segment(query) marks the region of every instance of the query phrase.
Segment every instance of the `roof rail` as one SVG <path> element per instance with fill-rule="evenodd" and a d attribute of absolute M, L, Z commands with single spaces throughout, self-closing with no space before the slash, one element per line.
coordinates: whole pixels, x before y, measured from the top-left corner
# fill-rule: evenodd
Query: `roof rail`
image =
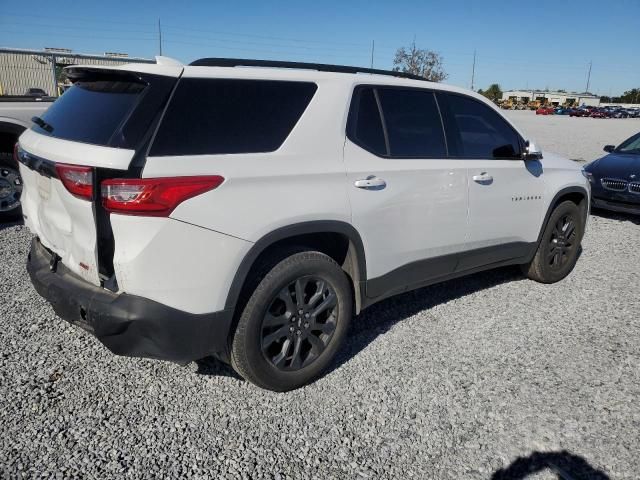
<path fill-rule="evenodd" d="M 326 72 L 347 73 L 361 73 L 392 76 L 409 79 L 427 81 L 424 77 L 404 72 L 376 69 L 337 65 L 297 62 L 247 59 L 221 58 L 203 58 L 194 61 L 188 65 L 193 66 L 228 67 L 265 67 L 314 70 Z"/>

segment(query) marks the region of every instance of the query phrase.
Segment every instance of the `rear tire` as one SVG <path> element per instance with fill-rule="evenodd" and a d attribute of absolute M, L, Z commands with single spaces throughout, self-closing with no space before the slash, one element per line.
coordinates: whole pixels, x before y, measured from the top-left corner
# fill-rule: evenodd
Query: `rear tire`
<path fill-rule="evenodd" d="M 20 176 L 18 167 L 12 157 L 11 153 L 0 152 L 0 222 L 5 222 L 18 220 L 22 218 L 22 213 L 20 205 L 20 196 L 22 192 L 22 180 Z"/>
<path fill-rule="evenodd" d="M 322 373 L 334 358 L 344 339 L 352 316 L 353 304 L 351 287 L 346 274 L 331 257 L 316 251 L 303 251 L 291 255 L 276 263 L 261 280 L 251 295 L 240 317 L 231 345 L 231 363 L 234 369 L 247 380 L 263 388 L 275 391 L 289 391 L 310 383 Z"/>
<path fill-rule="evenodd" d="M 571 201 L 564 201 L 555 208 L 549 218 L 536 253 L 532 261 L 522 266 L 523 273 L 530 279 L 543 283 L 555 283 L 565 278 L 573 269 L 576 264 L 581 242 L 584 232 L 584 220 L 579 207 Z"/>

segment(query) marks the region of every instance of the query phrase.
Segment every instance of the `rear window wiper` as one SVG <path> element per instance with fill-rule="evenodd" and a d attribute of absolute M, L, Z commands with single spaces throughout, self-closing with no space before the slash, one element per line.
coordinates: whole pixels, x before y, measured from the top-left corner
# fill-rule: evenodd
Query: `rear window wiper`
<path fill-rule="evenodd" d="M 48 123 L 41 118 L 37 116 L 31 117 L 31 121 L 46 131 L 50 133 L 54 130 L 53 126 Z"/>

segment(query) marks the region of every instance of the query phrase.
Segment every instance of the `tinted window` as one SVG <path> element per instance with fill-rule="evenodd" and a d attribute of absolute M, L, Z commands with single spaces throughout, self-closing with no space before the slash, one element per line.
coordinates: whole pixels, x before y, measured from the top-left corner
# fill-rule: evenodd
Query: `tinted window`
<path fill-rule="evenodd" d="M 150 155 L 190 155 L 270 152 L 278 149 L 292 130 L 311 100 L 317 88 L 314 83 L 225 79 L 181 79 L 160 127 Z"/>
<path fill-rule="evenodd" d="M 499 114 L 489 107 L 478 101 L 462 95 L 448 94 L 441 94 L 441 98 L 446 98 L 442 105 L 446 120 L 450 151 L 452 155 L 469 158 L 519 158 L 521 153 L 519 136 L 515 131 Z"/>
<path fill-rule="evenodd" d="M 355 126 L 353 130 L 353 134 L 355 142 L 371 152 L 383 155 L 387 153 L 386 148 L 383 129 L 378 107 L 373 88 L 362 88 L 356 98 L 356 104 L 354 108 L 355 122 Z"/>
<path fill-rule="evenodd" d="M 378 92 L 388 135 L 390 154 L 397 157 L 446 157 L 446 147 L 442 124 L 435 98 L 432 92 L 409 89 L 402 89 L 380 88 Z"/>
<path fill-rule="evenodd" d="M 105 146 L 112 144 L 111 139 L 119 129 L 137 103 L 146 87 L 144 84 L 125 81 L 109 80 L 77 81 L 65 94 L 55 101 L 47 111 L 42 115 L 42 119 L 51 127 L 46 130 L 37 125 L 32 128 L 40 133 L 68 140 Z M 128 146 L 118 143 L 112 146 Z"/>

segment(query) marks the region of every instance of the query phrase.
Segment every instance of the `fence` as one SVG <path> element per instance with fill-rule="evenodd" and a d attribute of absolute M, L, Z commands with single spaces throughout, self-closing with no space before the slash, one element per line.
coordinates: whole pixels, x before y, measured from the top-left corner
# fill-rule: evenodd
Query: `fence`
<path fill-rule="evenodd" d="M 65 66 L 78 64 L 89 65 L 102 65 L 115 66 L 130 63 L 155 63 L 155 61 L 143 58 L 78 54 L 71 53 L 18 49 L 0 49 L 0 95 L 23 95 L 29 88 L 40 88 L 50 96 L 58 96 L 61 92 L 61 86 L 64 82 L 61 71 Z"/>

